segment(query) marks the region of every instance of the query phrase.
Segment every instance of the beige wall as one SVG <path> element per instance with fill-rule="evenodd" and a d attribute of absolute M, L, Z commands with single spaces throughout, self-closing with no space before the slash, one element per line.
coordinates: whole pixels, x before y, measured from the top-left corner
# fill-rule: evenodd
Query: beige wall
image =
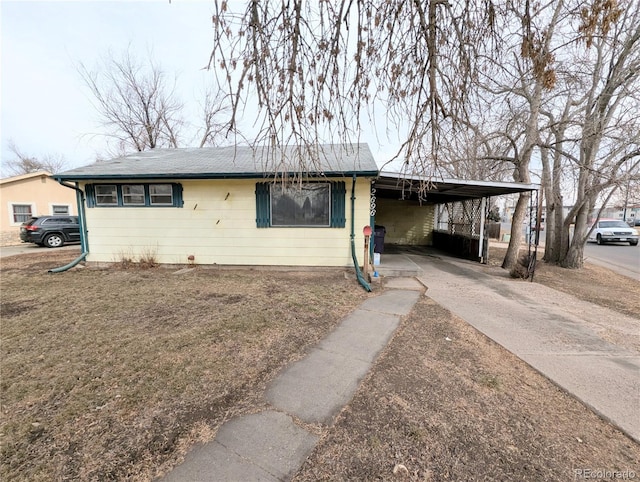
<path fill-rule="evenodd" d="M 344 179 L 346 186 L 345 212 L 347 220 L 344 228 L 256 228 L 256 180 L 221 180 L 199 181 L 175 180 L 183 185 L 183 208 L 103 208 L 95 207 L 86 209 L 89 249 L 88 262 L 105 263 L 118 262 L 125 258 L 137 261 L 144 255 L 152 255 L 157 262 L 171 264 L 187 264 L 189 255 L 194 257 L 195 264 L 312 266 L 352 266 L 350 246 L 350 214 L 351 179 Z M 369 222 L 370 179 L 358 178 L 356 185 L 356 242 L 358 247 L 365 245 L 361 228 Z"/>
<path fill-rule="evenodd" d="M 423 246 L 432 244 L 432 235 L 434 223 L 434 214 L 435 210 L 433 205 L 421 205 L 417 202 L 377 198 L 376 225 L 381 225 L 386 227 L 385 244 L 414 245 L 418 245 Z"/>
<path fill-rule="evenodd" d="M 13 206 L 17 204 L 31 206 L 32 216 L 53 214 L 53 205 L 69 205 L 69 214 L 77 215 L 75 190 L 62 186 L 50 177 L 48 172 L 39 172 L 0 180 L 0 198 L 1 208 L 0 222 L 1 244 L 19 244 L 19 228 L 22 222 L 15 222 L 13 216 Z"/>

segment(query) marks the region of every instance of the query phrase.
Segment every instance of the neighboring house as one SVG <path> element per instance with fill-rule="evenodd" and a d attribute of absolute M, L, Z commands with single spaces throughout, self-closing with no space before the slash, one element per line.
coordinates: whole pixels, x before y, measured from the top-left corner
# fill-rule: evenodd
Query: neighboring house
<path fill-rule="evenodd" d="M 359 254 L 364 241 L 362 227 L 370 223 L 370 203 L 371 183 L 379 172 L 367 144 L 346 145 L 319 145 L 317 162 L 309 162 L 304 174 L 299 173 L 293 146 L 278 152 L 243 147 L 151 150 L 67 171 L 54 176 L 56 180 L 83 190 L 87 199 L 83 208 L 88 233 L 87 262 L 100 264 L 151 257 L 162 264 L 321 266 L 349 266 L 353 264 L 351 242 L 354 238 Z M 282 178 L 274 180 L 274 172 L 296 174 L 294 183 L 283 183 Z"/>
<path fill-rule="evenodd" d="M 2 214 L 0 218 L 0 243 L 4 245 L 20 243 L 19 234 L 19 228 L 22 223 L 28 220 L 33 216 L 63 214 L 76 214 L 76 196 L 74 191 L 62 186 L 52 178 L 50 173 L 45 171 L 38 172 L 11 177 L 0 180 L 0 197 L 2 205 Z"/>

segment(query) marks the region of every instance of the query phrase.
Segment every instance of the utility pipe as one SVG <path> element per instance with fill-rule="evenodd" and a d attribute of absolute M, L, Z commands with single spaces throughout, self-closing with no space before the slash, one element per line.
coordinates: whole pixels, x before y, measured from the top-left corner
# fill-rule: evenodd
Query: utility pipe
<path fill-rule="evenodd" d="M 366 291 L 371 292 L 372 290 L 370 286 L 365 279 L 360 269 L 357 258 L 356 254 L 355 239 L 355 222 L 354 218 L 355 214 L 355 197 L 356 175 L 354 174 L 352 178 L 351 206 L 351 231 L 350 235 L 351 241 L 351 252 L 357 279 L 360 284 Z"/>
<path fill-rule="evenodd" d="M 83 252 L 80 256 L 68 264 L 57 268 L 55 268 L 48 270 L 48 273 L 56 273 L 63 272 L 74 267 L 75 266 L 85 259 L 88 254 L 89 253 Z"/>
<path fill-rule="evenodd" d="M 86 223 L 85 210 L 84 211 L 85 201 L 84 193 L 76 184 L 75 186 L 67 184 L 64 181 L 58 180 L 60 185 L 76 190 L 76 198 L 78 210 L 78 215 L 80 230 L 81 251 L 82 250 L 81 255 L 70 263 L 66 265 L 48 270 L 49 273 L 57 273 L 67 271 L 75 266 L 85 259 L 89 253 L 88 246 Z"/>

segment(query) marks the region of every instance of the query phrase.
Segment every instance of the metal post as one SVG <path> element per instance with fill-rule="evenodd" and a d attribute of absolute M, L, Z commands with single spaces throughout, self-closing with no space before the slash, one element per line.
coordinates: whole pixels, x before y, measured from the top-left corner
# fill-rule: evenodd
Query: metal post
<path fill-rule="evenodd" d="M 484 240 L 485 223 L 486 211 L 486 197 L 482 197 L 481 199 L 480 214 L 481 212 L 480 219 L 480 229 L 479 236 L 480 234 L 479 245 L 479 249 L 478 256 L 481 260 L 483 256 Z"/>

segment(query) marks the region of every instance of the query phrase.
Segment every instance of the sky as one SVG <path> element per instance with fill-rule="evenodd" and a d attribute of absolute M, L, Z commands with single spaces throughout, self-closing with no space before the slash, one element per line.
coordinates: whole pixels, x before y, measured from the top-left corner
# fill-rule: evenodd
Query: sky
<path fill-rule="evenodd" d="M 212 14 L 214 5 L 212 0 L 76 1 L 22 1 L 0 0 L 0 59 L 1 160 L 3 164 L 15 158 L 8 147 L 12 141 L 21 152 L 34 157 L 63 156 L 69 168 L 90 164 L 99 156 L 105 157 L 107 146 L 98 121 L 98 114 L 92 104 L 92 98 L 78 72 L 79 62 L 94 71 L 100 61 L 110 50 L 117 57 L 127 49 L 140 59 L 150 51 L 155 61 L 171 76 L 176 75 L 179 98 L 194 109 L 206 86 L 213 83 L 212 73 L 203 69 L 208 62 L 213 42 Z M 393 155 L 398 146 L 390 145 L 381 148 L 378 137 L 364 134 L 379 165 Z"/>
<path fill-rule="evenodd" d="M 212 43 L 212 1 L 163 0 L 98 2 L 90 1 L 0 1 L 1 31 L 0 57 L 1 159 L 3 163 L 14 158 L 7 146 L 12 140 L 21 151 L 31 156 L 63 155 L 70 168 L 92 163 L 107 148 L 103 137 L 94 135 L 100 132 L 97 112 L 91 102 L 91 97 L 78 72 L 78 64 L 82 61 L 91 71 L 109 50 L 118 55 L 130 47 L 134 55 L 144 56 L 148 50 L 170 77 L 176 74 L 180 98 L 187 104 L 194 104 L 213 74 L 202 69 L 208 61 Z"/>

